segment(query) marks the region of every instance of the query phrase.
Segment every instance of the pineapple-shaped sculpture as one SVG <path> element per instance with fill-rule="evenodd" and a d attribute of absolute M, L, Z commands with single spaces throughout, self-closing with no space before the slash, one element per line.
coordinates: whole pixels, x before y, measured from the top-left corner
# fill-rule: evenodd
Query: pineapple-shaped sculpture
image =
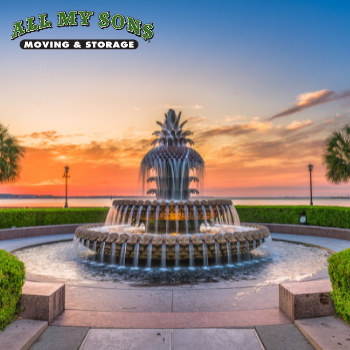
<path fill-rule="evenodd" d="M 170 109 L 165 115 L 165 119 L 164 123 L 157 122 L 163 130 L 152 133 L 158 137 L 152 143 L 153 149 L 146 154 L 141 163 L 141 173 L 144 189 L 146 184 L 151 184 L 155 183 L 155 187 L 148 190 L 146 194 L 155 194 L 158 199 L 173 200 L 187 200 L 191 194 L 199 194 L 198 190 L 189 186 L 191 182 L 199 183 L 199 178 L 203 177 L 204 166 L 204 162 L 201 156 L 194 150 L 186 145 L 194 145 L 193 141 L 187 137 L 193 133 L 182 129 L 187 120 L 180 124 L 181 111 L 177 117 L 174 110 Z"/>

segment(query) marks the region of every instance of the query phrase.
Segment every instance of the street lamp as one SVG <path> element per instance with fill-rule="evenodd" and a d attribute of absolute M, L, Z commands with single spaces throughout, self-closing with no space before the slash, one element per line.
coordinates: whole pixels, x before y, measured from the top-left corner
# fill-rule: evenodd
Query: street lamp
<path fill-rule="evenodd" d="M 308 166 L 310 174 L 310 205 L 313 205 L 312 198 L 312 179 L 311 174 L 313 169 L 313 165 L 311 164 L 308 165 Z"/>
<path fill-rule="evenodd" d="M 67 164 L 65 168 L 64 167 L 65 171 L 65 174 L 64 172 L 63 178 L 67 179 L 66 180 L 66 189 L 65 200 L 65 204 L 64 208 L 68 208 L 67 197 L 67 192 L 68 178 L 69 178 L 68 174 L 69 168 Z"/>

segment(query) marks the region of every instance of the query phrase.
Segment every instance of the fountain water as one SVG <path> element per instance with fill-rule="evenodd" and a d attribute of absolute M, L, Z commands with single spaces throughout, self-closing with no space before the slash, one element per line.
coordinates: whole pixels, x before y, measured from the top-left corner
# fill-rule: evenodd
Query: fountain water
<path fill-rule="evenodd" d="M 219 243 L 216 242 L 215 245 L 215 264 L 218 265 L 216 266 L 221 265 L 221 259 Z"/>
<path fill-rule="evenodd" d="M 175 217 L 176 223 L 176 233 L 180 232 L 179 231 L 179 207 L 177 204 L 175 207 L 175 213 L 176 219 Z"/>
<path fill-rule="evenodd" d="M 166 245 L 164 244 L 162 245 L 161 256 L 161 268 L 165 269 L 166 267 Z"/>
<path fill-rule="evenodd" d="M 128 224 L 130 226 L 131 226 L 133 214 L 135 207 L 135 205 L 133 205 L 129 215 Z"/>
<path fill-rule="evenodd" d="M 159 204 L 156 208 L 156 214 L 155 229 L 155 233 L 158 233 L 158 227 L 159 215 L 160 207 Z"/>
<path fill-rule="evenodd" d="M 148 231 L 148 227 L 150 212 L 152 207 L 151 206 L 150 204 L 147 208 L 146 217 L 146 234 Z"/>
<path fill-rule="evenodd" d="M 180 248 L 179 243 L 176 243 L 175 248 L 175 267 L 177 268 L 179 267 L 180 253 Z"/>
<path fill-rule="evenodd" d="M 209 263 L 208 265 L 208 261 L 207 246 L 205 242 L 202 243 L 203 251 L 203 265 L 204 267 L 208 267 Z"/>
<path fill-rule="evenodd" d="M 137 243 L 136 245 L 135 243 L 134 250 L 133 265 L 134 267 L 138 267 L 139 253 L 139 243 Z"/>
<path fill-rule="evenodd" d="M 241 254 L 240 242 L 237 242 L 237 262 L 240 263 L 242 259 Z"/>
<path fill-rule="evenodd" d="M 116 243 L 112 243 L 111 246 L 111 265 L 115 265 L 116 263 Z"/>
<path fill-rule="evenodd" d="M 125 265 L 125 259 L 126 253 L 127 243 L 123 243 L 121 251 L 119 265 L 122 267 L 126 266 Z"/>
<path fill-rule="evenodd" d="M 206 210 L 204 205 L 202 205 L 202 210 L 204 222 L 207 226 L 208 224 Z"/>
<path fill-rule="evenodd" d="M 149 246 L 148 244 L 147 257 L 147 268 L 151 268 L 152 258 L 152 242 L 150 242 Z"/>
<path fill-rule="evenodd" d="M 136 220 L 135 226 L 138 227 L 140 222 L 141 212 L 142 214 L 143 205 L 141 205 L 138 210 Z"/>
<path fill-rule="evenodd" d="M 231 265 L 232 263 L 232 251 L 230 242 L 227 242 L 226 244 L 227 248 L 228 264 Z"/>
<path fill-rule="evenodd" d="M 211 216 L 212 223 L 214 224 L 215 220 L 214 213 L 213 209 L 211 205 L 209 205 L 209 208 Z"/>
<path fill-rule="evenodd" d="M 193 213 L 194 217 L 195 231 L 198 232 L 198 211 L 196 205 L 193 205 Z"/>
<path fill-rule="evenodd" d="M 127 205 L 125 208 L 121 224 L 123 224 L 121 225 L 125 224 L 125 222 L 127 211 L 129 206 Z"/>
<path fill-rule="evenodd" d="M 186 204 L 184 207 L 185 223 L 186 229 L 186 233 L 187 235 L 189 231 L 188 229 L 188 225 L 189 217 L 188 208 Z"/>
<path fill-rule="evenodd" d="M 104 258 L 105 242 L 102 242 L 101 245 L 100 258 L 100 262 L 103 263 L 104 259 Z"/>
<path fill-rule="evenodd" d="M 193 243 L 190 242 L 189 245 L 189 267 L 192 268 L 194 267 L 194 260 L 193 247 Z"/>

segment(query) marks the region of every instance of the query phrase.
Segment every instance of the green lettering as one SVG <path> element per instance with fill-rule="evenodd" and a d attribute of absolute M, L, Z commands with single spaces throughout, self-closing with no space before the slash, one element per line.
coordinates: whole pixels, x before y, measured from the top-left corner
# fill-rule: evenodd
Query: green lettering
<path fill-rule="evenodd" d="M 100 20 L 98 24 L 101 29 L 102 29 L 106 28 L 110 26 L 109 17 L 110 17 L 110 13 L 107 11 L 99 14 L 99 18 Z"/>
<path fill-rule="evenodd" d="M 40 30 L 48 28 L 52 28 L 52 24 L 49 20 L 48 22 L 47 19 L 48 14 L 46 13 L 42 14 L 39 14 L 38 17 L 40 21 L 39 31 Z"/>
<path fill-rule="evenodd" d="M 77 23 L 76 14 L 77 16 L 77 11 L 70 11 L 68 15 L 68 17 L 65 11 L 61 11 L 63 12 L 57 12 L 58 20 L 57 28 L 58 27 L 75 26 L 79 25 Z"/>
<path fill-rule="evenodd" d="M 126 23 L 125 17 L 120 14 L 117 14 L 112 17 L 111 22 L 114 29 L 119 30 L 123 29 L 125 27 Z M 120 19 L 120 23 L 118 27 L 118 24 L 117 26 L 118 18 Z"/>
<path fill-rule="evenodd" d="M 19 20 L 21 21 L 16 22 L 12 25 L 14 25 L 13 33 L 11 37 L 11 40 L 13 40 L 19 36 L 21 36 L 25 34 L 26 32 L 25 28 L 23 26 L 23 20 Z"/>
<path fill-rule="evenodd" d="M 141 30 L 142 22 L 136 19 L 136 21 L 134 18 L 127 16 L 128 21 L 128 25 L 127 30 L 129 33 L 133 33 L 137 36 L 141 36 Z"/>
<path fill-rule="evenodd" d="M 151 24 L 145 24 L 142 28 L 143 32 L 142 37 L 145 41 L 148 40 L 152 39 L 154 37 L 154 33 L 152 31 L 154 28 L 153 23 L 149 23 Z"/>
<path fill-rule="evenodd" d="M 91 18 L 90 17 L 94 15 L 94 12 L 92 11 L 78 11 L 79 15 L 80 15 L 82 20 L 80 24 L 82 26 L 88 26 L 91 24 L 87 21 Z"/>
<path fill-rule="evenodd" d="M 34 15 L 33 17 L 26 18 L 27 26 L 27 30 L 26 30 L 29 34 L 29 32 L 33 32 L 38 30 L 38 25 L 34 23 L 35 19 Z"/>

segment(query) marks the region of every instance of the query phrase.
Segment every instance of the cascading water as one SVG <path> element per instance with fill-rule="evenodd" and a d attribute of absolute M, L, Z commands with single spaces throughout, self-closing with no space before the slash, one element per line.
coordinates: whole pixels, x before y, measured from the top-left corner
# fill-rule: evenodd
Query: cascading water
<path fill-rule="evenodd" d="M 146 215 L 146 231 L 144 232 L 148 233 L 148 226 L 150 213 L 151 209 L 151 205 L 150 204 L 147 208 Z"/>
<path fill-rule="evenodd" d="M 246 252 L 245 254 L 247 262 L 248 261 L 250 261 L 250 252 L 249 241 L 246 241 L 245 244 L 246 248 L 245 252 Z"/>
<path fill-rule="evenodd" d="M 189 245 L 189 267 L 192 268 L 194 267 L 194 258 L 193 247 L 193 243 L 190 242 Z"/>
<path fill-rule="evenodd" d="M 119 220 L 121 217 L 122 212 L 123 208 L 123 204 L 120 208 L 120 209 L 117 216 L 116 225 L 119 225 Z"/>
<path fill-rule="evenodd" d="M 87 240 L 86 244 L 86 248 L 90 249 L 89 248 L 90 244 L 90 240 Z"/>
<path fill-rule="evenodd" d="M 202 205 L 202 211 L 204 222 L 206 226 L 208 225 L 207 218 L 206 210 L 204 205 Z"/>
<path fill-rule="evenodd" d="M 104 259 L 104 258 L 105 242 L 102 242 L 101 244 L 100 259 L 100 263 L 103 263 Z"/>
<path fill-rule="evenodd" d="M 110 253 L 111 259 L 111 265 L 115 265 L 116 263 L 116 243 L 112 243 L 111 246 L 111 255 Z"/>
<path fill-rule="evenodd" d="M 188 234 L 188 223 L 189 217 L 188 208 L 186 204 L 184 207 L 185 222 L 186 230 L 186 234 Z"/>
<path fill-rule="evenodd" d="M 222 219 L 219 207 L 218 206 L 217 204 L 216 207 L 219 219 L 219 222 L 222 223 Z"/>
<path fill-rule="evenodd" d="M 158 231 L 158 227 L 159 215 L 160 208 L 159 204 L 156 208 L 156 215 L 155 228 L 155 232 L 157 235 Z"/>
<path fill-rule="evenodd" d="M 177 204 L 175 207 L 176 226 L 176 233 L 179 233 L 179 207 Z"/>
<path fill-rule="evenodd" d="M 134 267 L 138 267 L 139 255 L 139 243 L 136 243 L 134 247 L 133 265 Z"/>
<path fill-rule="evenodd" d="M 237 241 L 237 262 L 240 263 L 241 261 L 241 251 L 240 242 Z"/>
<path fill-rule="evenodd" d="M 232 263 L 232 251 L 230 242 L 227 242 L 226 244 L 227 248 L 228 264 L 231 265 Z"/>
<path fill-rule="evenodd" d="M 240 226 L 240 220 L 237 212 L 234 206 L 235 205 L 230 205 L 229 207 L 231 211 L 234 221 L 234 225 L 236 226 Z"/>
<path fill-rule="evenodd" d="M 121 267 L 125 267 L 125 259 L 126 253 L 127 243 L 123 243 L 121 250 L 119 264 Z"/>
<path fill-rule="evenodd" d="M 196 206 L 194 204 L 193 206 L 194 221 L 195 225 L 195 232 L 198 232 L 198 211 Z"/>
<path fill-rule="evenodd" d="M 213 206 L 209 205 L 209 208 L 211 216 L 212 223 L 214 224 L 215 222 L 214 212 L 212 207 Z"/>
<path fill-rule="evenodd" d="M 115 208 L 115 209 L 113 213 L 111 224 L 111 225 L 115 225 L 115 221 L 118 213 L 119 205 L 116 207 Z"/>
<path fill-rule="evenodd" d="M 132 221 L 133 214 L 135 207 L 135 205 L 133 205 L 129 215 L 128 224 L 130 227 L 132 223 Z"/>
<path fill-rule="evenodd" d="M 225 209 L 223 205 L 221 205 L 221 206 L 223 213 L 223 217 L 225 221 L 225 224 L 228 225 L 228 221 Z"/>
<path fill-rule="evenodd" d="M 231 225 L 232 225 L 232 220 L 230 211 L 227 205 L 225 206 L 226 212 L 226 214 L 228 218 L 228 224 Z"/>
<path fill-rule="evenodd" d="M 219 243 L 216 242 L 215 245 L 215 261 L 216 265 L 221 265 L 221 261 L 220 248 Z"/>
<path fill-rule="evenodd" d="M 147 268 L 151 268 L 152 256 L 152 242 L 150 242 L 148 246 L 147 257 Z"/>
<path fill-rule="evenodd" d="M 126 223 L 125 222 L 127 211 L 129 206 L 128 204 L 125 208 L 123 216 L 121 223 L 122 225 Z"/>
<path fill-rule="evenodd" d="M 175 267 L 177 268 L 179 267 L 180 253 L 180 248 L 179 243 L 176 243 L 175 248 Z"/>
<path fill-rule="evenodd" d="M 208 267 L 209 264 L 208 263 L 207 245 L 206 244 L 204 241 L 202 245 L 203 247 L 203 265 L 204 267 Z"/>
<path fill-rule="evenodd" d="M 114 213 L 115 207 L 113 206 L 112 205 L 108 212 L 105 222 L 105 226 L 107 226 L 111 225 L 112 221 L 112 218 Z"/>
<path fill-rule="evenodd" d="M 140 223 L 140 219 L 143 207 L 142 205 L 141 205 L 138 210 L 136 220 L 135 226 L 136 226 L 138 227 Z"/>
<path fill-rule="evenodd" d="M 166 245 L 164 244 L 162 245 L 161 256 L 161 268 L 165 269 L 166 267 Z"/>

